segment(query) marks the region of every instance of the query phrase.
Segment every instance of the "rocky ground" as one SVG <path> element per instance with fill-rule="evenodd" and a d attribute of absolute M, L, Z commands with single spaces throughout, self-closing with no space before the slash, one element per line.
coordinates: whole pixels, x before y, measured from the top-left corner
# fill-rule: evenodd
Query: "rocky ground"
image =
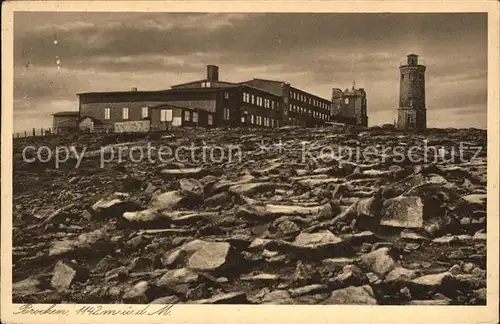
<path fill-rule="evenodd" d="M 139 135 L 78 135 L 20 139 L 14 140 L 13 255 L 13 303 L 160 303 L 345 304 L 402 304 L 417 305 L 486 304 L 486 130 L 429 130 L 424 134 L 405 134 L 386 128 L 355 129 L 338 125 L 318 129 L 284 128 L 273 130 L 238 129 L 226 130 L 180 130 L 173 134 Z M 173 148 L 203 141 L 208 145 L 241 145 L 243 160 L 194 162 L 190 160 L 134 163 L 129 157 L 100 167 L 98 149 L 126 147 L 121 154 L 126 157 L 132 146 L 163 145 Z M 79 168 L 72 159 L 56 170 L 53 163 L 24 163 L 20 155 L 26 145 L 57 147 L 62 145 L 88 148 Z M 425 139 L 428 146 L 444 147 L 447 158 L 454 154 L 455 161 L 413 162 L 407 156 L 402 160 L 391 151 L 380 160 L 382 146 L 409 148 L 413 145 L 422 146 Z M 365 156 L 349 162 L 325 156 L 325 147 L 369 147 L 376 148 L 369 159 Z M 466 148 L 462 151 L 464 162 L 458 159 L 458 144 L 483 147 L 474 160 L 475 149 Z M 309 152 L 306 160 L 302 160 L 304 146 Z M 268 150 L 258 150 L 263 140 Z"/>

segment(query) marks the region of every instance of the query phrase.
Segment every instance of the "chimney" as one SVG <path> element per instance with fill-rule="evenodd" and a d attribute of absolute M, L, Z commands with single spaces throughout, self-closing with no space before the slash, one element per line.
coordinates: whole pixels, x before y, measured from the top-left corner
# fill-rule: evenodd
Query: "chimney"
<path fill-rule="evenodd" d="M 218 81 L 218 74 L 219 70 L 218 66 L 214 65 L 207 65 L 207 80 L 210 81 Z"/>
<path fill-rule="evenodd" d="M 138 88 L 137 90 L 137 87 L 132 87 L 131 91 L 133 92 L 137 92 Z"/>

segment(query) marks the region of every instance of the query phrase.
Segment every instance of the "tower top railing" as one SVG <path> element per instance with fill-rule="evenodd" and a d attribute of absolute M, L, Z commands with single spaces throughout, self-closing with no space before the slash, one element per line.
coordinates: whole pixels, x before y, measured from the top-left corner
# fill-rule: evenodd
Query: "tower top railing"
<path fill-rule="evenodd" d="M 408 61 L 407 58 L 405 58 L 400 60 L 400 66 L 407 65 L 408 65 Z M 418 64 L 416 65 L 426 65 L 426 63 L 425 59 L 419 58 L 418 57 L 418 62 L 417 62 Z"/>

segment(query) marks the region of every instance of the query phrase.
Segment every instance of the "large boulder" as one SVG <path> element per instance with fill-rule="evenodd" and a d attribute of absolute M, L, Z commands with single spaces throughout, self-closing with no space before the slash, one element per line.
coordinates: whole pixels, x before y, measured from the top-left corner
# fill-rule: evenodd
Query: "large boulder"
<path fill-rule="evenodd" d="M 424 205 L 420 197 L 409 197 L 401 196 L 386 200 L 383 204 L 382 215 L 380 223 L 382 225 L 394 227 L 411 228 L 422 228 L 424 223 Z"/>
<path fill-rule="evenodd" d="M 164 193 L 159 194 L 152 197 L 150 204 L 151 209 L 154 209 L 159 211 L 168 210 L 174 210 L 183 202 L 186 197 L 182 192 L 178 191 L 169 191 Z"/>
<path fill-rule="evenodd" d="M 180 268 L 171 270 L 164 274 L 157 282 L 157 286 L 167 288 L 172 291 L 179 294 L 185 294 L 188 290 L 190 285 L 197 283 L 200 276 L 195 272 L 186 268 Z"/>
<path fill-rule="evenodd" d="M 198 240 L 194 240 L 167 254 L 164 258 L 164 263 L 168 265 L 181 264 L 190 269 L 194 270 L 209 271 L 218 269 L 226 263 L 230 247 L 230 244 L 225 242 L 213 242 Z"/>
<path fill-rule="evenodd" d="M 387 247 L 383 247 L 381 248 L 366 254 L 362 255 L 356 260 L 356 264 L 361 268 L 367 271 L 372 272 L 376 274 L 381 277 L 383 277 L 392 270 L 396 267 L 397 263 L 393 256 L 394 252 Z"/>
<path fill-rule="evenodd" d="M 342 240 L 340 237 L 336 236 L 331 232 L 327 230 L 315 233 L 300 233 L 295 239 L 293 243 L 295 245 L 303 247 L 314 247 L 331 244 L 336 244 L 342 242 Z"/>
<path fill-rule="evenodd" d="M 82 280 L 88 277 L 88 270 L 81 268 L 77 265 L 75 263 L 63 261 L 59 261 L 56 265 L 53 271 L 53 275 L 51 281 L 51 286 L 57 290 L 62 290 L 60 291 L 68 290 L 73 283 L 78 280 Z"/>
<path fill-rule="evenodd" d="M 333 305 L 341 304 L 364 305 L 374 305 L 378 304 L 371 286 L 367 285 L 356 287 L 353 286 L 333 291 L 328 299 L 322 302 L 322 304 Z"/>
<path fill-rule="evenodd" d="M 136 203 L 130 200 L 129 197 L 130 197 L 128 193 L 121 193 L 117 192 L 109 196 L 101 199 L 92 205 L 90 209 L 92 218 L 116 217 L 120 217 L 125 212 L 130 211 L 134 211 L 140 209 L 140 206 Z"/>

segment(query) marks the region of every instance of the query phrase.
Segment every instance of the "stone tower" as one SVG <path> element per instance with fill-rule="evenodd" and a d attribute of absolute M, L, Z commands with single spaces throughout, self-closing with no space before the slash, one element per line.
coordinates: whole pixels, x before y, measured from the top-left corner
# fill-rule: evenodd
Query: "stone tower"
<path fill-rule="evenodd" d="M 418 55 L 414 54 L 409 54 L 407 57 L 407 62 L 399 67 L 400 71 L 400 94 L 397 126 L 399 129 L 410 130 L 422 130 L 426 129 L 426 116 L 425 93 L 425 76 L 426 66 L 419 64 L 418 59 Z"/>

